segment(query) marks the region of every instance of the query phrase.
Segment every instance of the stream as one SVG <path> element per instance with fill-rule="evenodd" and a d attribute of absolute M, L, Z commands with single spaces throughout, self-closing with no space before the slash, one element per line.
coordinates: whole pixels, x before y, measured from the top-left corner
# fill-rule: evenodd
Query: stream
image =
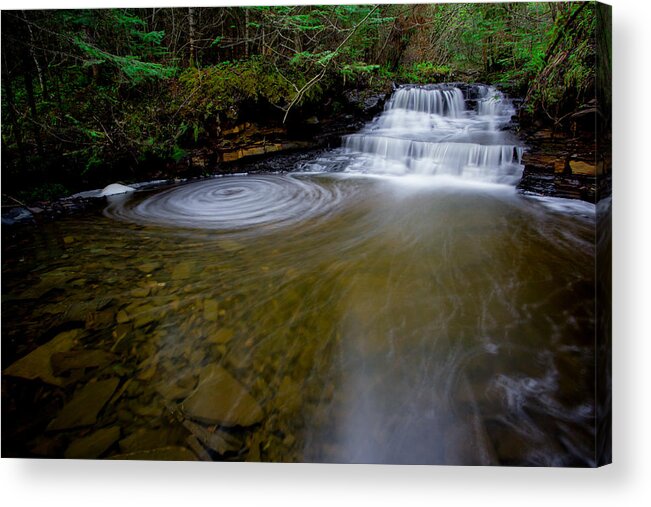
<path fill-rule="evenodd" d="M 514 189 L 522 173 L 522 146 L 508 128 L 515 110 L 508 98 L 490 85 L 403 86 L 395 91 L 382 114 L 335 149 L 287 173 L 230 175 L 109 197 L 105 208 L 3 233 L 2 293 L 3 455 L 56 457 L 473 465 L 594 466 L 595 206 L 584 202 L 524 195 Z"/>

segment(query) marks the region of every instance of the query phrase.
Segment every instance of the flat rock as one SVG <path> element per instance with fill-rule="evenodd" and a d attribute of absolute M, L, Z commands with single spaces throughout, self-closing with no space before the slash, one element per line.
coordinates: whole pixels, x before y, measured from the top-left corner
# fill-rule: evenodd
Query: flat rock
<path fill-rule="evenodd" d="M 139 428 L 126 437 L 119 441 L 119 446 L 122 453 L 130 453 L 150 450 L 159 448 L 163 446 L 167 446 L 169 442 L 168 432 L 160 429 Z"/>
<path fill-rule="evenodd" d="M 216 321 L 218 318 L 219 310 L 219 306 L 217 301 L 210 299 L 204 300 L 203 309 L 203 315 L 205 320 L 210 321 Z"/>
<path fill-rule="evenodd" d="M 183 423 L 183 426 L 190 431 L 197 440 L 208 448 L 216 452 L 221 455 L 231 452 L 237 452 L 242 448 L 243 442 L 239 439 L 231 435 L 225 431 L 219 429 L 211 431 L 198 424 L 186 419 Z"/>
<path fill-rule="evenodd" d="M 172 446 L 155 449 L 135 452 L 117 455 L 109 457 L 109 459 L 122 460 L 143 460 L 166 461 L 197 461 L 198 459 L 196 455 L 188 449 L 184 447 Z"/>
<path fill-rule="evenodd" d="M 171 401 L 176 401 L 181 400 L 189 396 L 193 392 L 193 387 L 184 387 L 174 384 L 163 383 L 156 387 L 158 393 L 165 399 Z"/>
<path fill-rule="evenodd" d="M 51 359 L 54 354 L 69 351 L 76 343 L 77 339 L 81 333 L 80 329 L 73 330 L 60 333 L 54 338 L 17 361 L 4 370 L 4 375 L 19 377 L 32 380 L 39 379 L 46 383 L 58 386 L 63 386 L 67 380 L 56 376 L 52 368 Z"/>
<path fill-rule="evenodd" d="M 235 333 L 233 329 L 224 327 L 226 328 L 221 328 L 209 337 L 208 340 L 209 342 L 217 344 L 225 344 L 229 342 L 233 337 Z"/>
<path fill-rule="evenodd" d="M 142 264 L 137 267 L 141 272 L 148 274 L 160 268 L 163 265 L 159 262 L 154 262 L 147 262 Z"/>
<path fill-rule="evenodd" d="M 119 383 L 119 378 L 111 378 L 111 379 L 88 383 L 84 386 L 76 391 L 72 398 L 63 408 L 55 419 L 48 425 L 47 430 L 50 431 L 62 430 L 92 425 L 96 423 L 98 414 L 113 394 Z"/>
<path fill-rule="evenodd" d="M 573 174 L 578 174 L 582 175 L 595 176 L 596 174 L 596 167 L 595 163 L 577 160 L 570 160 L 569 165 Z"/>
<path fill-rule="evenodd" d="M 185 400 L 182 406 L 184 413 L 189 417 L 202 422 L 227 426 L 250 426 L 261 421 L 263 417 L 263 411 L 259 404 L 250 394 L 244 386 L 220 366 L 212 364 L 204 367 L 200 374 L 199 384 L 192 394 Z"/>
<path fill-rule="evenodd" d="M 120 426 L 112 426 L 112 427 L 100 429 L 87 436 L 74 441 L 67 449 L 64 454 L 64 457 L 70 459 L 94 459 L 99 457 L 111 447 L 120 437 Z"/>
<path fill-rule="evenodd" d="M 191 261 L 182 261 L 174 266 L 171 275 L 172 280 L 176 281 L 180 280 L 184 280 L 191 277 L 195 269 L 195 263 Z"/>
<path fill-rule="evenodd" d="M 51 357 L 51 364 L 54 375 L 59 376 L 70 371 L 70 370 L 92 368 L 101 368 L 109 364 L 116 359 L 116 356 L 107 352 L 100 350 L 81 350 L 77 351 L 67 351 L 54 353 Z"/>

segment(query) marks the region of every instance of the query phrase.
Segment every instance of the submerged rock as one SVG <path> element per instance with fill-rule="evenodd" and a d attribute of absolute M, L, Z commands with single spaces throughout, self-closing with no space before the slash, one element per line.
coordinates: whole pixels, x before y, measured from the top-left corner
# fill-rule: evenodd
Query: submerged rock
<path fill-rule="evenodd" d="M 4 375 L 19 377 L 32 380 L 39 379 L 49 384 L 58 386 L 62 386 L 66 383 L 66 379 L 58 378 L 53 370 L 51 359 L 55 354 L 68 351 L 75 345 L 81 330 L 77 329 L 60 333 L 51 340 L 17 361 L 4 370 Z"/>
<path fill-rule="evenodd" d="M 96 423 L 98 414 L 112 396 L 119 383 L 119 379 L 115 378 L 89 383 L 76 391 L 72 399 L 65 405 L 56 418 L 48 425 L 47 430 L 50 431 L 62 430 L 92 425 Z"/>
<path fill-rule="evenodd" d="M 188 449 L 184 447 L 172 446 L 143 451 L 139 451 L 125 454 L 110 456 L 109 459 L 122 460 L 142 460 L 165 461 L 197 461 L 198 459 L 196 455 Z"/>
<path fill-rule="evenodd" d="M 70 459 L 94 459 L 99 457 L 111 447 L 120 437 L 120 430 L 119 426 L 113 426 L 109 428 L 103 428 L 87 436 L 73 442 L 64 453 L 64 457 Z"/>
<path fill-rule="evenodd" d="M 246 388 L 223 368 L 217 365 L 208 365 L 201 370 L 199 385 L 195 390 L 185 401 L 182 406 L 184 413 L 189 417 L 206 423 L 227 426 L 250 426 L 261 421 L 263 417 L 263 411 L 259 404 L 249 393 Z"/>
<path fill-rule="evenodd" d="M 121 453 L 131 453 L 156 449 L 170 444 L 170 432 L 166 429 L 137 428 L 135 431 L 119 441 L 119 445 Z"/>
<path fill-rule="evenodd" d="M 57 352 L 51 356 L 52 372 L 57 376 L 61 376 L 73 370 L 91 368 L 101 368 L 109 364 L 116 359 L 116 356 L 107 352 L 100 350 L 81 350 L 79 351 L 73 351 Z"/>
<path fill-rule="evenodd" d="M 221 455 L 231 452 L 236 452 L 240 450 L 244 444 L 241 440 L 222 430 L 211 431 L 189 420 L 184 420 L 183 425 L 198 441 L 209 449 L 214 451 Z"/>
<path fill-rule="evenodd" d="M 209 342 L 214 343 L 220 345 L 228 343 L 233 337 L 235 333 L 233 329 L 224 327 L 225 328 L 221 328 L 209 337 L 208 340 Z"/>

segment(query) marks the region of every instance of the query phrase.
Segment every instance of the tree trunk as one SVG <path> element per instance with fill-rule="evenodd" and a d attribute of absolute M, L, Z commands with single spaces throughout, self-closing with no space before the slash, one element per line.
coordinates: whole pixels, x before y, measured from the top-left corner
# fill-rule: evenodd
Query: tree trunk
<path fill-rule="evenodd" d="M 6 59 L 6 52 L 3 55 L 3 62 L 2 83 L 4 87 L 4 97 L 6 101 L 9 121 L 12 126 L 15 141 L 18 149 L 21 167 L 26 167 L 26 159 L 25 150 L 20 127 L 15 110 L 15 103 L 11 77 L 9 71 Z"/>
<path fill-rule="evenodd" d="M 195 27 L 194 8 L 188 7 L 189 33 L 189 64 L 191 68 L 197 66 L 196 55 L 196 46 L 195 48 L 196 40 Z"/>
<path fill-rule="evenodd" d="M 245 56 L 248 60 L 249 54 L 249 9 L 245 7 L 244 9 L 245 17 Z"/>

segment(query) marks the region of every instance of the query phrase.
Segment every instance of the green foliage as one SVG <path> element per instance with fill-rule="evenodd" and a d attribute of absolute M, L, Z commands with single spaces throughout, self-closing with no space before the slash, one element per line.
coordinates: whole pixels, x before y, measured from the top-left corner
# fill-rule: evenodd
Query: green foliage
<path fill-rule="evenodd" d="M 412 83 L 417 83 L 421 84 L 441 82 L 449 78 L 452 69 L 448 66 L 442 65 L 435 65 L 431 62 L 418 62 L 407 68 L 400 68 L 397 75 L 401 81 L 406 81 Z"/>
<path fill-rule="evenodd" d="M 391 82 L 429 83 L 458 80 L 502 82 L 527 95 L 525 106 L 533 113 L 558 120 L 594 95 L 595 5 L 569 2 L 549 3 L 524 2 L 489 4 L 331 5 L 195 8 L 191 34 L 188 8 L 2 11 L 2 37 L 3 49 L 2 95 L 3 182 L 29 184 L 34 167 L 49 172 L 53 178 L 100 177 L 108 168 L 128 166 L 135 178 L 142 163 L 156 158 L 180 161 L 201 143 L 218 142 L 219 125 L 240 120 L 243 111 L 264 110 L 264 121 L 282 120 L 289 106 L 297 118 L 305 110 L 327 107 L 334 113 L 341 93 L 353 88 L 364 93 L 389 89 Z"/>
<path fill-rule="evenodd" d="M 288 76 L 281 74 L 279 70 L 265 64 L 262 58 L 256 57 L 251 59 L 234 62 L 225 62 L 202 69 L 187 69 L 179 77 L 179 97 L 183 118 L 195 118 L 201 121 L 237 114 L 238 107 L 245 101 L 254 102 L 266 101 L 279 107 L 288 103 L 299 88 L 305 84 L 305 77 L 300 74 L 300 68 L 306 62 L 300 59 L 291 63 L 296 70 Z M 305 96 L 307 101 L 319 99 L 321 89 L 316 87 Z"/>
<path fill-rule="evenodd" d="M 91 59 L 84 61 L 84 66 L 100 65 L 104 63 L 110 63 L 130 84 L 137 84 L 148 79 L 163 79 L 171 77 L 176 73 L 176 68 L 157 63 L 145 62 L 132 55 L 120 56 L 111 54 L 93 46 L 76 37 L 73 42 Z"/>
<path fill-rule="evenodd" d="M 541 111 L 548 119 L 558 123 L 568 114 L 573 112 L 594 97 L 596 46 L 596 17 L 593 4 L 575 4 L 563 15 L 559 17 L 550 33 L 554 51 L 547 56 L 536 70 L 530 83 L 525 103 L 525 109 L 531 114 Z"/>
<path fill-rule="evenodd" d="M 59 183 L 53 183 L 49 184 L 44 184 L 38 185 L 28 190 L 20 192 L 18 196 L 20 200 L 25 202 L 44 201 L 52 201 L 66 196 L 70 194 L 70 189 Z"/>

